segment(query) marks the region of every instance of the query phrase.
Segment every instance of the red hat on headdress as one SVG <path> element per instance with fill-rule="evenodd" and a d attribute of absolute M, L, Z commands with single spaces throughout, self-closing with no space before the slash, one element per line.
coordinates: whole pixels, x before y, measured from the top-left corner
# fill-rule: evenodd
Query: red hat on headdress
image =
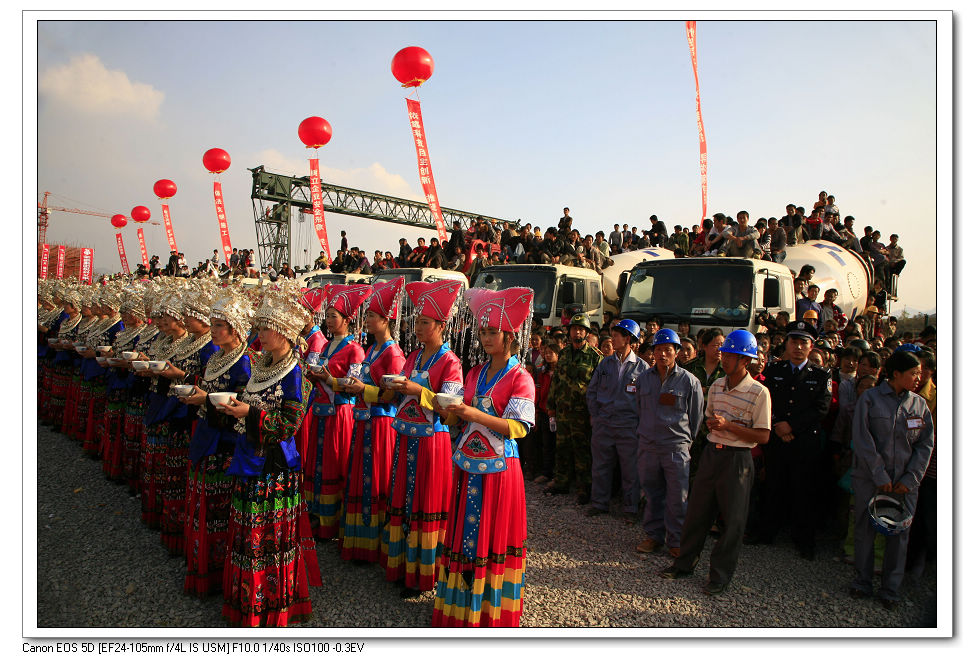
<path fill-rule="evenodd" d="M 370 299 L 367 310 L 372 311 L 388 319 L 397 319 L 399 312 L 399 298 L 403 287 L 405 283 L 405 278 L 401 276 L 394 279 L 374 284 L 373 287 L 374 292 Z"/>
<path fill-rule="evenodd" d="M 335 284 L 330 287 L 326 309 L 333 308 L 346 317 L 352 317 L 367 297 L 372 293 L 373 289 L 371 285 L 353 285 Z"/>
<path fill-rule="evenodd" d="M 302 290 L 301 303 L 314 315 L 320 312 L 323 304 L 328 297 L 331 285 L 326 285 L 319 288 Z"/>
<path fill-rule="evenodd" d="M 471 289 L 466 292 L 466 296 L 468 307 L 473 315 L 478 326 L 490 327 L 509 332 L 516 332 L 520 331 L 526 320 L 531 315 L 533 308 L 533 290 L 528 288 L 511 288 L 499 291 L 495 291 L 484 289 Z"/>
<path fill-rule="evenodd" d="M 405 287 L 411 301 L 415 309 L 415 315 L 429 317 L 441 322 L 445 322 L 450 319 L 453 306 L 462 288 L 462 283 L 454 280 L 443 280 L 432 282 L 424 282 L 420 281 L 407 283 Z"/>

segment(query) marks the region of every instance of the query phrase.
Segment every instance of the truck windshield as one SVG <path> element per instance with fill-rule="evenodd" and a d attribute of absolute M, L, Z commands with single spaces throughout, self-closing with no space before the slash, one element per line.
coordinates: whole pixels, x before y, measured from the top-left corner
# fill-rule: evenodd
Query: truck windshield
<path fill-rule="evenodd" d="M 375 275 L 373 279 L 373 283 L 389 281 L 401 276 L 405 278 L 405 283 L 419 281 L 421 272 L 419 269 L 405 269 L 399 268 L 397 269 L 387 269 Z"/>
<path fill-rule="evenodd" d="M 703 324 L 710 321 L 723 325 L 747 326 L 751 317 L 754 279 L 752 269 L 746 266 L 672 265 L 668 264 L 635 269 L 629 282 L 621 307 L 621 314 L 629 318 L 645 320 L 655 316 L 676 316 L 690 320 L 693 324 Z"/>
<path fill-rule="evenodd" d="M 494 290 L 501 290 L 516 287 L 526 287 L 534 290 L 533 313 L 547 318 L 552 311 L 554 302 L 555 278 L 555 272 L 550 270 L 527 270 L 504 268 L 483 270 L 478 276 L 473 287 Z"/>

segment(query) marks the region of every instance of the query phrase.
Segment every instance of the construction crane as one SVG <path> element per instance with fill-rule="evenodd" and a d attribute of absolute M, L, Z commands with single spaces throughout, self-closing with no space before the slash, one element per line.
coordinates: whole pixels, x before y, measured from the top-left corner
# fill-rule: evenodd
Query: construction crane
<path fill-rule="evenodd" d="M 43 199 L 38 204 L 38 239 L 39 243 L 46 243 L 46 233 L 48 226 L 48 217 L 50 211 L 59 211 L 101 217 L 110 219 L 114 215 L 106 213 L 93 211 L 84 210 L 76 208 L 67 208 L 48 205 L 48 198 L 51 193 L 46 190 L 43 194 Z M 156 221 L 149 221 L 148 224 L 161 225 Z"/>

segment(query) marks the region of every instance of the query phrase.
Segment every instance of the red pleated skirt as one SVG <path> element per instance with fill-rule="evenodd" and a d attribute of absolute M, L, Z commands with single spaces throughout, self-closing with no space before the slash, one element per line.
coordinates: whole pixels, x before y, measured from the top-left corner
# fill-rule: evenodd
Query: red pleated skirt
<path fill-rule="evenodd" d="M 341 558 L 352 559 L 378 562 L 380 557 L 381 533 L 386 521 L 396 434 L 392 427 L 392 418 L 380 416 L 364 421 L 356 421 L 349 464 L 349 471 L 344 498 L 344 516 Z M 364 503 L 368 497 L 369 511 L 365 514 Z"/>
<path fill-rule="evenodd" d="M 435 568 L 437 548 L 445 536 L 452 481 L 451 442 L 448 432 L 437 432 L 431 437 L 409 437 L 397 433 L 387 525 L 383 529 L 380 560 L 388 581 L 402 581 L 406 587 L 425 591 L 434 589 L 436 578 Z"/>
<path fill-rule="evenodd" d="M 526 506 L 523 476 L 519 458 L 506 458 L 507 470 L 494 474 L 472 475 L 454 466 L 455 485 L 452 495 L 447 532 L 442 553 L 438 559 L 438 573 L 432 626 L 497 627 L 517 627 L 520 622 L 525 561 L 524 544 L 527 534 Z M 474 556 L 471 560 L 464 553 L 465 514 L 470 493 L 476 488 L 482 492 L 480 515 Z"/>
<path fill-rule="evenodd" d="M 225 474 L 233 454 L 231 445 L 220 444 L 216 453 L 201 459 L 197 466 L 190 465 L 186 494 L 185 543 L 185 553 L 187 560 L 187 573 L 184 583 L 184 591 L 201 597 L 222 590 L 223 570 L 228 546 L 227 537 L 234 477 Z"/>
<path fill-rule="evenodd" d="M 348 468 L 348 461 L 353 429 L 352 404 L 336 405 L 336 413 L 331 416 L 312 415 L 308 430 L 307 457 L 304 461 L 304 499 L 308 507 L 309 517 L 318 517 L 318 526 L 312 528 L 315 538 L 329 539 L 341 536 L 342 500 Z"/>

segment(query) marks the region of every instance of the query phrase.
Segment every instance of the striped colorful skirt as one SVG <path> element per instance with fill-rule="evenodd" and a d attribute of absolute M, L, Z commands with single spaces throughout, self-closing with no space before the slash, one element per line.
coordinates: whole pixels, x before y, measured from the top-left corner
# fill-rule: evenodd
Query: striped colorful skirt
<path fill-rule="evenodd" d="M 473 475 L 454 467 L 455 482 L 443 552 L 439 557 L 433 620 L 433 626 L 498 627 L 518 627 L 522 611 L 522 595 L 525 563 L 524 544 L 527 534 L 525 491 L 520 461 L 517 457 L 508 457 L 506 471 L 482 475 Z M 476 508 L 479 496 L 480 516 L 468 515 L 469 508 Z M 465 541 L 474 543 L 465 547 Z"/>
<path fill-rule="evenodd" d="M 69 385 L 71 381 L 72 366 L 70 360 L 52 364 L 50 372 L 50 394 L 44 412 L 45 423 L 50 424 L 56 431 L 62 431 Z"/>
<path fill-rule="evenodd" d="M 349 464 L 349 469 L 344 496 L 343 534 L 341 555 L 343 559 L 352 559 L 378 562 L 380 554 L 381 532 L 386 522 L 393 456 L 396 439 L 391 417 L 376 417 L 363 421 L 356 421 Z"/>
<path fill-rule="evenodd" d="M 230 625 L 248 627 L 283 627 L 308 620 L 312 613 L 306 559 L 316 560 L 312 568 L 317 575 L 317 563 L 302 496 L 302 472 L 296 470 L 269 473 L 254 477 L 234 477 L 228 525 L 228 542 L 223 571 L 224 603 L 221 613 Z"/>
<path fill-rule="evenodd" d="M 82 394 L 82 377 L 77 368 L 71 367 L 70 379 L 67 386 L 66 401 L 62 423 L 61 432 L 72 439 L 76 439 L 81 415 L 80 410 L 84 408 L 87 413 L 87 398 L 83 408 L 81 398 Z"/>
<path fill-rule="evenodd" d="M 142 522 L 151 528 L 155 529 L 159 528 L 163 509 L 163 491 L 168 473 L 166 467 L 166 456 L 171 434 L 170 422 L 164 420 L 145 427 L 145 439 L 140 454 L 142 481 L 140 490 L 142 511 Z"/>
<path fill-rule="evenodd" d="M 104 417 L 105 429 L 102 442 L 102 470 L 106 477 L 112 480 L 123 481 L 123 469 L 122 465 L 123 453 L 125 411 L 127 392 L 125 388 L 116 388 L 107 390 Z"/>
<path fill-rule="evenodd" d="M 202 458 L 197 465 L 190 464 L 186 490 L 185 539 L 185 553 L 187 560 L 187 573 L 184 583 L 184 592 L 201 597 L 220 591 L 223 584 L 223 572 L 228 546 L 228 526 L 234 478 L 225 474 L 230 465 L 234 447 L 233 443 L 220 441 L 216 453 Z"/>
<path fill-rule="evenodd" d="M 408 437 L 398 433 L 392 472 L 388 519 L 382 533 L 380 564 L 385 569 L 387 581 L 403 581 L 404 587 L 425 591 L 434 589 L 436 578 L 435 566 L 438 545 L 444 540 L 451 490 L 452 471 L 450 435 L 446 432 L 436 432 L 432 437 Z"/>
<path fill-rule="evenodd" d="M 129 391 L 126 401 L 123 429 L 122 476 L 125 480 L 132 495 L 139 493 L 141 480 L 141 468 L 140 453 L 143 448 L 145 437 L 145 426 L 143 422 L 143 416 L 146 403 L 146 391 L 137 392 Z"/>
<path fill-rule="evenodd" d="M 336 414 L 329 416 L 312 415 L 308 431 L 307 455 L 303 461 L 304 469 L 304 499 L 307 504 L 309 516 L 318 518 L 318 526 L 312 528 L 315 538 L 330 539 L 341 536 L 342 500 L 348 468 L 348 460 L 353 429 L 352 404 L 336 405 Z"/>
<path fill-rule="evenodd" d="M 37 399 L 38 422 L 44 424 L 52 424 L 51 411 L 53 392 L 53 379 L 54 373 L 53 356 L 47 356 L 38 360 Z"/>
<path fill-rule="evenodd" d="M 82 443 L 82 449 L 85 454 L 98 458 L 101 445 L 101 429 L 103 429 L 106 385 L 103 376 L 99 376 L 90 380 L 82 382 L 79 400 L 79 426 L 77 432 L 77 437 Z"/>
<path fill-rule="evenodd" d="M 170 439 L 166 449 L 164 460 L 164 478 L 161 485 L 161 493 L 162 505 L 160 521 L 161 540 L 171 555 L 183 555 L 185 547 L 184 529 L 185 525 L 185 507 L 189 466 L 188 454 L 190 438 L 192 434 L 193 417 L 170 420 Z"/>

